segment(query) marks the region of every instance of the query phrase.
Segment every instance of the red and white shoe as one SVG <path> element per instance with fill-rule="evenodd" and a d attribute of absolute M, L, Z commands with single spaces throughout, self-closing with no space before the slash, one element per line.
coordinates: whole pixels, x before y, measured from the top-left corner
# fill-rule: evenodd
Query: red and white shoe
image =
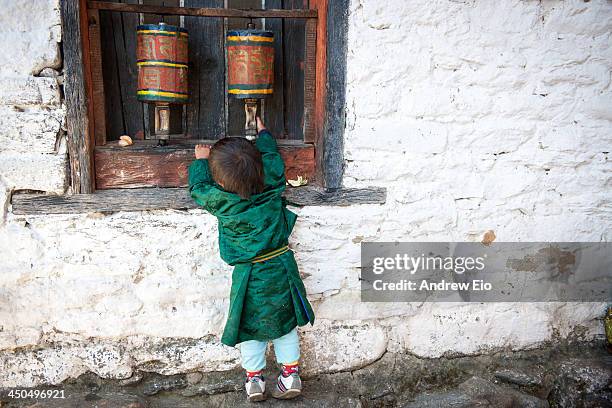
<path fill-rule="evenodd" d="M 300 377 L 297 372 L 293 372 L 287 375 L 281 372 L 281 373 L 278 377 L 276 385 L 273 391 L 273 397 L 279 399 L 291 399 L 296 397 L 301 394 L 302 385 Z"/>
<path fill-rule="evenodd" d="M 250 402 L 256 402 L 265 400 L 265 381 L 263 375 L 255 375 L 251 377 L 248 377 L 245 384 L 245 388 L 247 396 L 247 400 Z"/>

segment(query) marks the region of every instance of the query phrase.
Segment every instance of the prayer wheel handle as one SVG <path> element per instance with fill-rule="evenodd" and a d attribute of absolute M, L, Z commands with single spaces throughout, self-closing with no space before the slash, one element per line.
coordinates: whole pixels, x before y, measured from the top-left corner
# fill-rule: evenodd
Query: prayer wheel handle
<path fill-rule="evenodd" d="M 257 99 L 253 98 L 248 98 L 250 99 L 245 99 L 245 137 L 249 140 L 255 140 L 257 137 L 257 127 L 256 123 L 257 109 Z M 247 29 L 255 29 L 255 25 L 252 20 L 247 24 Z"/>
<path fill-rule="evenodd" d="M 257 125 L 256 121 L 257 113 L 257 104 L 258 100 L 253 98 L 249 98 L 244 100 L 245 106 L 245 119 L 246 117 L 245 126 L 245 137 L 249 140 L 255 140 L 257 137 Z"/>

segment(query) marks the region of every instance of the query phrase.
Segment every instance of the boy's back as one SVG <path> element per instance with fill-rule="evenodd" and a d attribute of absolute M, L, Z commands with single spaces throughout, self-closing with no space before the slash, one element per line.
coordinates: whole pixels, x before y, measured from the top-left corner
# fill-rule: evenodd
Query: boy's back
<path fill-rule="evenodd" d="M 286 246 L 297 216 L 286 208 L 282 194 L 285 188 L 284 164 L 277 148 L 276 142 L 270 133 L 266 130 L 261 132 L 255 144 L 261 154 L 264 172 L 264 189 L 262 193 L 253 195 L 248 199 L 242 199 L 236 194 L 226 191 L 213 181 L 207 161 L 196 159 L 189 168 L 189 186 L 191 194 L 195 201 L 218 219 L 220 255 L 224 261 L 231 265 L 248 262 L 256 257 L 272 250 Z"/>
<path fill-rule="evenodd" d="M 297 326 L 314 322 L 314 314 L 310 305 L 292 252 L 288 247 L 288 238 L 298 217 L 287 209 L 282 194 L 285 188 L 284 164 L 277 148 L 276 142 L 270 133 L 265 129 L 260 132 L 255 146 L 261 154 L 261 162 L 263 166 L 263 190 L 246 198 L 226 190 L 213 179 L 208 159 L 195 160 L 189 168 L 189 190 L 195 201 L 218 219 L 220 256 L 229 264 L 235 266 L 232 276 L 229 314 L 222 339 L 223 343 L 232 346 L 243 341 L 256 340 L 263 341 L 275 339 L 285 335 Z M 245 145 L 244 157 L 237 156 L 236 161 L 244 160 L 253 148 L 243 140 L 231 140 Z M 217 165 L 212 156 L 213 168 Z M 211 155 L 216 151 L 214 146 Z"/>

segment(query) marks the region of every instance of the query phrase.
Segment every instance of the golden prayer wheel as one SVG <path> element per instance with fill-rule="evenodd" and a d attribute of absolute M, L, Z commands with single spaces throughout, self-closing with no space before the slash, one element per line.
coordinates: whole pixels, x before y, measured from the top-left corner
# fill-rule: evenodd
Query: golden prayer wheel
<path fill-rule="evenodd" d="M 138 100 L 142 102 L 152 104 L 154 111 L 154 131 L 151 135 L 152 139 L 168 140 L 170 132 L 170 104 L 185 104 L 188 99 L 188 32 L 183 28 L 165 24 L 165 23 L 138 25 L 137 30 Z"/>
<path fill-rule="evenodd" d="M 244 99 L 246 117 L 245 134 L 248 139 L 254 138 L 257 133 L 256 127 L 257 99 L 264 98 L 273 94 L 274 70 L 274 32 L 254 29 L 254 24 L 249 24 L 247 29 L 227 31 L 226 37 L 228 94 L 233 98 Z"/>

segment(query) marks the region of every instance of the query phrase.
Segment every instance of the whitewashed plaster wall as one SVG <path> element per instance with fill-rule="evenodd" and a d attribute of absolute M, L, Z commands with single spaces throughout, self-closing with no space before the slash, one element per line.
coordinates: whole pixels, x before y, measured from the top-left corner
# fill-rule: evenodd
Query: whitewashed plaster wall
<path fill-rule="evenodd" d="M 350 8 L 344 185 L 354 187 L 374 185 L 388 187 L 387 204 L 344 207 L 309 207 L 295 210 L 301 216 L 291 239 L 319 320 L 314 327 L 303 328 L 304 363 L 309 373 L 354 369 L 374 361 L 385 352 L 407 352 L 426 357 L 487 352 L 501 348 L 524 349 L 567 338 L 592 339 L 602 335 L 603 304 L 399 304 L 368 304 L 359 302 L 359 243 L 363 241 L 480 240 L 485 231 L 494 230 L 499 241 L 610 241 L 612 220 L 609 153 L 612 143 L 612 99 L 610 87 L 612 64 L 612 1 L 544 1 L 422 0 L 398 1 L 354 0 Z M 137 368 L 165 373 L 230 369 L 238 364 L 238 351 L 218 344 L 226 313 L 230 269 L 218 257 L 215 219 L 199 210 L 102 214 L 17 216 L 11 213 L 10 196 L 16 190 L 37 190 L 56 194 L 69 193 L 64 131 L 65 109 L 61 99 L 60 21 L 57 0 L 0 1 L 0 225 L 0 386 L 58 383 L 89 370 L 109 378 L 128 378 Z"/>

